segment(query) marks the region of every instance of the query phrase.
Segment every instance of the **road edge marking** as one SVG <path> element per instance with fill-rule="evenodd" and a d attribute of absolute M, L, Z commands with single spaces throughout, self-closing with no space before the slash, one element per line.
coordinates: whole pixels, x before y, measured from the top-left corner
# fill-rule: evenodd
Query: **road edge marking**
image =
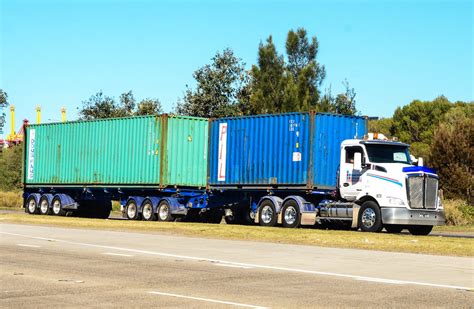
<path fill-rule="evenodd" d="M 189 296 L 170 293 L 154 291 L 149 291 L 151 292 L 147 292 L 150 294 L 180 298 L 209 302 L 223 304 L 243 307 L 261 309 L 267 309 L 267 307 L 265 307 L 234 302 L 218 300 L 211 299 L 198 297 Z"/>

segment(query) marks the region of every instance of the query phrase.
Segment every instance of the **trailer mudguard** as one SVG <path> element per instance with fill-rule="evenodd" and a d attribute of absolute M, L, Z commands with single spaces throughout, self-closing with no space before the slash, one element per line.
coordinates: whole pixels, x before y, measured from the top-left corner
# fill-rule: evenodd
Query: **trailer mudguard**
<path fill-rule="evenodd" d="M 259 223 L 259 218 L 260 206 L 263 201 L 268 200 L 272 202 L 275 208 L 276 213 L 277 213 L 279 217 L 280 215 L 283 199 L 279 198 L 281 197 L 270 195 L 268 195 L 261 198 L 258 204 L 257 211 L 255 217 L 255 223 Z"/>
<path fill-rule="evenodd" d="M 169 205 L 171 210 L 171 214 L 176 215 L 185 215 L 187 214 L 187 210 L 185 205 L 180 203 L 178 199 L 179 198 L 169 197 L 165 197 L 160 199 L 160 202 L 164 200 L 168 202 Z"/>
<path fill-rule="evenodd" d="M 66 194 L 59 193 L 61 194 L 56 194 L 53 199 L 59 198 L 58 199 L 61 201 L 62 209 L 67 210 L 77 210 L 79 205 L 73 198 Z"/>
<path fill-rule="evenodd" d="M 316 222 L 316 213 L 314 204 L 305 200 L 302 196 L 292 195 L 287 197 L 283 200 L 282 205 L 283 205 L 289 200 L 293 200 L 297 203 L 301 216 L 301 225 L 314 225 Z M 282 213 L 280 212 L 279 211 L 277 223 L 282 224 Z"/>

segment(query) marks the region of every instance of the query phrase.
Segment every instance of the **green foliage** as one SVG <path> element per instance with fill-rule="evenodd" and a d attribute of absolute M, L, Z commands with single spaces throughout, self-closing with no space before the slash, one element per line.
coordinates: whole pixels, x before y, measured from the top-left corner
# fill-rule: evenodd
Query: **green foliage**
<path fill-rule="evenodd" d="M 393 122 L 390 131 L 390 136 L 396 136 L 400 141 L 411 144 L 411 151 L 413 155 L 423 157 L 429 159 L 430 152 L 429 151 L 434 132 L 443 116 L 453 105 L 447 98 L 441 96 L 432 101 L 424 101 L 414 100 L 409 104 L 395 110 L 392 120 Z"/>
<path fill-rule="evenodd" d="M 131 90 L 122 94 L 121 93 L 118 104 L 112 97 L 105 95 L 100 91 L 93 95 L 87 100 L 83 102 L 83 106 L 79 113 L 81 119 L 86 120 L 106 118 L 114 118 L 131 116 L 136 115 L 147 115 L 158 114 L 162 112 L 161 103 L 156 99 L 144 99 L 137 105 L 135 99 Z"/>
<path fill-rule="evenodd" d="M 0 134 L 4 133 L 3 132 L 3 128 L 5 123 L 6 115 L 4 111 L 4 107 L 5 109 L 8 105 L 8 96 L 6 92 L 2 89 L 0 89 Z"/>
<path fill-rule="evenodd" d="M 474 162 L 474 104 L 459 104 L 453 108 L 442 117 L 442 121 L 435 130 L 433 140 L 430 149 L 430 160 L 431 164 L 437 171 L 440 178 L 440 186 L 445 192 L 446 198 L 461 198 L 469 200 L 474 199 L 474 178 L 473 174 Z"/>
<path fill-rule="evenodd" d="M 22 173 L 22 160 L 23 146 L 19 145 L 4 149 L 0 151 L 0 191 L 12 191 L 21 189 L 22 181 L 21 177 Z"/>
<path fill-rule="evenodd" d="M 221 53 L 217 52 L 212 59 L 212 63 L 204 66 L 195 71 L 193 75 L 197 83 L 195 90 L 187 87 L 184 97 L 177 104 L 176 111 L 178 114 L 211 118 L 237 115 L 241 113 L 241 106 L 247 105 L 248 100 L 244 97 L 248 94 L 248 89 L 246 85 L 248 77 L 245 71 L 245 65 L 240 59 L 236 57 L 231 49 L 227 48 Z"/>
<path fill-rule="evenodd" d="M 355 102 L 355 91 L 346 80 L 343 84 L 346 88 L 345 92 L 333 97 L 330 90 L 322 97 L 320 87 L 326 75 L 325 67 L 316 61 L 319 45 L 315 36 L 309 39 L 305 29 L 300 28 L 295 31 L 289 30 L 286 43 L 287 64 L 283 55 L 279 55 L 273 42 L 272 35 L 264 43 L 260 43 L 258 54 L 258 61 L 256 65 L 252 66 L 251 73 L 250 101 L 249 108 L 243 112 L 249 114 L 276 113 L 315 110 L 325 112 L 331 112 L 352 115 L 356 113 Z"/>
<path fill-rule="evenodd" d="M 446 221 L 448 225 L 474 225 L 474 207 L 470 205 L 464 200 L 455 199 L 457 200 L 444 200 L 443 203 L 446 215 Z"/>
<path fill-rule="evenodd" d="M 380 118 L 382 119 L 374 120 L 369 120 L 368 125 L 369 126 L 368 131 L 374 133 L 381 133 L 388 137 L 392 137 L 391 136 L 390 130 L 392 126 L 392 118 Z"/>

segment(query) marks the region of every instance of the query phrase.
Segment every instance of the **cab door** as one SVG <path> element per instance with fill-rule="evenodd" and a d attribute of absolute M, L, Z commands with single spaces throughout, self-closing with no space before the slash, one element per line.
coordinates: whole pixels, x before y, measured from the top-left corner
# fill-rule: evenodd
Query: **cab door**
<path fill-rule="evenodd" d="M 349 200 L 355 200 L 363 188 L 363 184 L 360 180 L 360 176 L 365 172 L 364 168 L 356 169 L 354 165 L 354 159 L 355 153 L 360 153 L 362 158 L 362 162 L 365 162 L 364 158 L 365 156 L 362 146 L 346 146 L 341 149 L 341 160 L 339 174 L 339 187 L 340 193 L 342 198 Z"/>

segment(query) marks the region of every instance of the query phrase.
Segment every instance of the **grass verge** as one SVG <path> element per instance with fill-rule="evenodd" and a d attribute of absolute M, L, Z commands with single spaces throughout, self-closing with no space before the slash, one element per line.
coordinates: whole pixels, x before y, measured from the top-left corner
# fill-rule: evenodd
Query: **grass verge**
<path fill-rule="evenodd" d="M 5 208 L 21 208 L 23 203 L 22 196 L 22 192 L 8 191 L 9 192 L 4 191 L 0 191 L 0 207 Z"/>
<path fill-rule="evenodd" d="M 11 223 L 32 224 L 73 228 L 102 229 L 120 231 L 130 231 L 159 233 L 219 239 L 246 240 L 268 242 L 309 245 L 328 247 L 347 248 L 430 254 L 460 256 L 474 256 L 473 239 L 437 237 L 428 237 L 405 235 L 396 235 L 384 233 L 366 233 L 350 231 L 323 230 L 304 228 L 299 229 L 271 228 L 256 226 L 220 225 L 196 223 L 172 222 L 146 222 L 142 221 L 86 219 L 82 218 L 29 215 L 22 213 L 0 214 L 0 222 Z"/>

